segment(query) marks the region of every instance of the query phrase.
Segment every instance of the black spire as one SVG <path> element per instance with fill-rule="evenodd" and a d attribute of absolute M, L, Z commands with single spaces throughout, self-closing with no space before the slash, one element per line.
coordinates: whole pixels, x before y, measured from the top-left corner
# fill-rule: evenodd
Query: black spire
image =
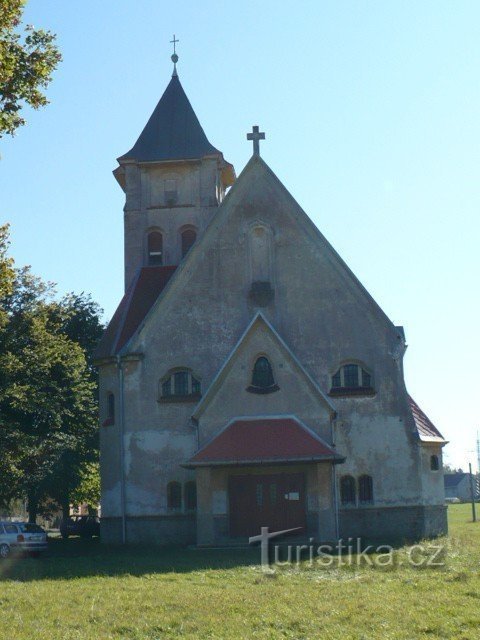
<path fill-rule="evenodd" d="M 118 160 L 155 161 L 195 159 L 210 155 L 222 155 L 220 151 L 211 145 L 206 136 L 176 74 L 172 78 L 136 143 L 129 152 L 121 156 Z"/>

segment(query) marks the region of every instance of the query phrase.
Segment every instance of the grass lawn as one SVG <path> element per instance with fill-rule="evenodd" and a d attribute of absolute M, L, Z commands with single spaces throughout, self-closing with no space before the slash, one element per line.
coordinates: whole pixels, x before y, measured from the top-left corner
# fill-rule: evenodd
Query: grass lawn
<path fill-rule="evenodd" d="M 427 544 L 446 545 L 445 566 L 416 568 L 407 563 L 407 548 L 396 549 L 393 563 L 383 567 L 370 566 L 365 562 L 358 566 L 355 558 L 339 567 L 337 558 L 331 567 L 320 567 L 317 563 L 278 568 L 274 574 L 263 574 L 259 565 L 259 549 L 228 551 L 199 551 L 176 549 L 103 548 L 98 542 L 53 541 L 48 557 L 39 559 L 19 558 L 0 562 L 0 638 L 42 640 L 79 638 L 101 640 L 110 638 L 147 640 L 172 638 L 259 639 L 273 638 L 354 640 L 395 639 L 451 639 L 474 640 L 480 636 L 480 523 L 471 523 L 470 505 L 451 505 L 449 509 L 450 537 Z"/>

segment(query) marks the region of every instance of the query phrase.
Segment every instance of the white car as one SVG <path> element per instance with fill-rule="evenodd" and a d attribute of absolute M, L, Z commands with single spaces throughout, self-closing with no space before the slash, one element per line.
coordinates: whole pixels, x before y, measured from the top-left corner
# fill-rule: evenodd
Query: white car
<path fill-rule="evenodd" d="M 7 558 L 11 552 L 25 552 L 37 555 L 47 549 L 47 533 L 39 526 L 32 523 L 0 521 L 0 559 Z"/>

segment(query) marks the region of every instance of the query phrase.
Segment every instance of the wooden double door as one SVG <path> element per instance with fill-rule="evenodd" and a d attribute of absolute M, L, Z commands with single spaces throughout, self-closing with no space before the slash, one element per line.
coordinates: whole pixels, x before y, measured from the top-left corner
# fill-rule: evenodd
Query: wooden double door
<path fill-rule="evenodd" d="M 297 527 L 301 527 L 305 533 L 306 523 L 306 510 L 305 477 L 304 473 L 278 473 L 274 474 L 242 475 L 233 475 L 229 477 L 229 515 L 230 537 L 253 536 L 259 534 L 261 527 L 269 527 L 270 531 L 275 531 Z"/>

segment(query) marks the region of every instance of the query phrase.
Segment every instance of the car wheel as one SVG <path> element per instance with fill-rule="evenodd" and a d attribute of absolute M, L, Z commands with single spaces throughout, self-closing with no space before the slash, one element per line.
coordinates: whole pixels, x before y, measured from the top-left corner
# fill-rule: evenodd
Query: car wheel
<path fill-rule="evenodd" d="M 10 553 L 10 549 L 9 545 L 5 544 L 1 544 L 0 547 L 0 558 L 4 559 L 7 558 Z"/>

